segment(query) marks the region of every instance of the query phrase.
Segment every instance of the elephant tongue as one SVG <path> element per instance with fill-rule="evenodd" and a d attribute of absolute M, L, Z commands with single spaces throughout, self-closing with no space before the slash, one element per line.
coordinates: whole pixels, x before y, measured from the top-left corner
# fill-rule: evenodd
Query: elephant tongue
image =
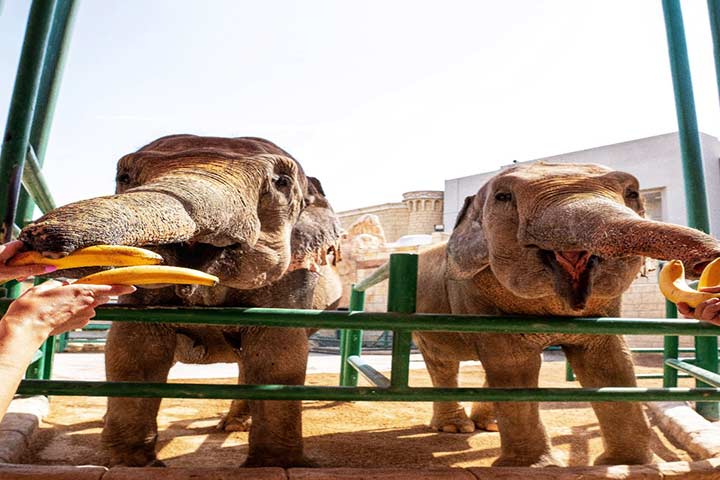
<path fill-rule="evenodd" d="M 574 281 L 578 281 L 583 271 L 584 271 L 591 256 L 590 252 L 584 251 L 555 251 L 555 259 L 564 270 L 568 272 Z"/>

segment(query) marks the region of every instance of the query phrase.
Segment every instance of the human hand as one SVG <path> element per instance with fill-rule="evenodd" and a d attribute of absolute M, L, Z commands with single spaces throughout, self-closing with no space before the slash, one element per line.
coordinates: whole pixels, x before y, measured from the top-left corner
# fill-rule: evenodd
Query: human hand
<path fill-rule="evenodd" d="M 20 280 L 30 276 L 39 275 L 57 270 L 55 266 L 42 265 L 9 266 L 5 263 L 18 252 L 24 245 L 22 241 L 16 240 L 0 246 L 0 283 L 15 279 Z"/>
<path fill-rule="evenodd" d="M 94 308 L 109 301 L 111 296 L 129 294 L 135 291 L 135 287 L 122 285 L 65 285 L 52 279 L 29 289 L 12 302 L 2 322 L 6 324 L 7 328 L 16 328 L 30 333 L 41 342 L 50 335 L 54 335 L 82 327 L 96 314 Z"/>
<path fill-rule="evenodd" d="M 678 311 L 687 318 L 693 318 L 715 324 L 720 326 L 720 298 L 711 298 L 701 303 L 694 309 L 685 303 L 677 303 Z M 720 293 L 720 286 L 702 288 L 700 291 L 708 293 Z"/>

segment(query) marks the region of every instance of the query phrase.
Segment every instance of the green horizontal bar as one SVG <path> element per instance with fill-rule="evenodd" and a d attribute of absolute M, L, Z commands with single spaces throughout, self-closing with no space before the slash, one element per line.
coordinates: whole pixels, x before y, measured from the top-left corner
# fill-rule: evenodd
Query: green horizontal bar
<path fill-rule="evenodd" d="M 364 361 L 360 356 L 352 355 L 347 358 L 347 362 L 359 372 L 367 380 L 374 385 L 381 388 L 389 388 L 391 384 L 389 379 Z"/>
<path fill-rule="evenodd" d="M 664 353 L 664 348 L 656 348 L 640 347 L 638 348 L 630 348 L 631 352 L 636 353 Z M 695 347 L 685 347 L 683 348 L 678 348 L 678 352 L 685 353 L 695 353 Z"/>
<path fill-rule="evenodd" d="M 362 312 L 253 308 L 232 308 L 202 307 L 196 308 L 158 307 L 101 306 L 96 309 L 96 320 L 153 323 L 261 326 L 275 327 L 345 329 L 361 328 L 367 330 L 441 331 L 504 333 L 614 334 L 655 334 L 659 335 L 668 334 L 707 336 L 720 335 L 720 327 L 696 320 L 664 319 L 642 319 L 603 317 L 581 318 L 558 317 L 551 319 L 545 318 L 512 316 L 500 317 L 480 315 L 416 314 L 381 312 Z M 4 312 L 11 300 L 0 300 L 0 313 Z"/>
<path fill-rule="evenodd" d="M 291 400 L 366 401 L 441 401 L 447 400 L 468 401 L 616 401 L 661 401 L 668 400 L 683 401 L 720 400 L 720 388 L 616 388 L 612 387 L 593 389 L 561 388 L 517 389 L 509 388 L 408 388 L 396 391 L 374 387 L 353 387 L 266 385 L 226 385 L 114 382 L 80 382 L 53 380 L 23 380 L 18 390 L 18 394 L 33 395 L 188 398 Z"/>
<path fill-rule="evenodd" d="M 664 378 L 664 374 L 662 373 L 647 373 L 643 374 L 636 374 L 636 378 L 639 379 L 657 379 Z M 689 378 L 690 376 L 691 375 L 684 374 L 683 375 L 679 375 L 678 378 Z"/>
<path fill-rule="evenodd" d="M 109 330 L 111 326 L 111 324 L 103 323 L 90 323 L 88 324 L 81 329 L 84 331 L 96 331 Z"/>
<path fill-rule="evenodd" d="M 55 202 L 50 193 L 50 191 L 42 173 L 40 164 L 32 146 L 28 146 L 27 154 L 25 159 L 22 179 L 22 183 L 29 195 L 44 214 L 47 213 L 55 208 Z"/>
<path fill-rule="evenodd" d="M 687 373 L 695 378 L 715 387 L 720 387 L 720 374 L 714 373 L 694 365 L 675 359 L 667 359 L 665 362 L 668 366 Z"/>
<path fill-rule="evenodd" d="M 353 286 L 354 290 L 361 292 L 366 290 L 379 283 L 389 278 L 389 261 L 378 268 L 371 274 L 367 277 Z"/>

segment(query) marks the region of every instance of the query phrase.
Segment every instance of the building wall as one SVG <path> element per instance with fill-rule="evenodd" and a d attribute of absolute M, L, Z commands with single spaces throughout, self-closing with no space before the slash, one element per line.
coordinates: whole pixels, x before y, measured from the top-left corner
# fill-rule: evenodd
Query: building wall
<path fill-rule="evenodd" d="M 385 240 L 389 243 L 394 242 L 406 235 L 421 234 L 432 234 L 436 225 L 442 224 L 443 212 L 443 192 L 437 191 L 415 191 L 404 193 L 402 202 L 390 203 L 350 210 L 337 213 L 343 228 L 347 230 L 350 225 L 365 214 L 373 214 L 378 217 L 385 233 Z"/>

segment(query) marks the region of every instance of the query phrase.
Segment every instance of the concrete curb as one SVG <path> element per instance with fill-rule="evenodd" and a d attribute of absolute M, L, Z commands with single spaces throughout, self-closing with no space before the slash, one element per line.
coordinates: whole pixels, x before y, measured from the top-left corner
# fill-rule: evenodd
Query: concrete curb
<path fill-rule="evenodd" d="M 344 468 L 315 469 L 293 468 L 285 470 L 281 468 L 254 468 L 248 469 L 227 467 L 215 468 L 129 468 L 123 467 L 109 468 L 94 466 L 73 467 L 65 466 L 44 466 L 0 464 L 0 480 L 128 480 L 132 479 L 155 480 L 309 480 L 509 480 L 522 479 L 545 480 L 571 480 L 575 479 L 594 480 L 604 479 L 619 480 L 720 480 L 720 459 L 693 462 L 677 462 L 654 465 L 554 468 L 509 467 L 407 469 L 387 468 L 364 469 Z"/>
<path fill-rule="evenodd" d="M 686 402 L 650 402 L 646 404 L 661 430 L 672 440 L 680 445 L 695 458 L 708 459 L 720 456 L 720 424 L 710 422 L 697 413 Z"/>
<path fill-rule="evenodd" d="M 47 397 L 39 396 L 13 399 L 5 416 L 0 424 L 0 463 L 12 463 L 20 460 L 29 446 L 31 438 L 41 421 L 49 412 L 49 402 Z"/>

